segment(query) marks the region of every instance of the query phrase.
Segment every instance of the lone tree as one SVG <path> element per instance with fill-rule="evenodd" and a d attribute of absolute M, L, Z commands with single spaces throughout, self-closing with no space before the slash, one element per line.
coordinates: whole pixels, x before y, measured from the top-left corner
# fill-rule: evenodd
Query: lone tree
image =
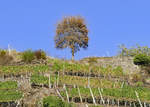
<path fill-rule="evenodd" d="M 71 17 L 66 17 L 61 21 L 58 23 L 56 30 L 55 43 L 56 48 L 61 49 L 63 49 L 69 47 L 71 50 L 72 56 L 72 60 L 74 60 L 74 54 L 78 51 L 80 51 L 80 48 L 86 49 L 88 46 L 88 39 L 89 41 L 88 34 L 88 30 L 86 26 L 85 22 L 83 18 L 79 16 L 69 16 Z"/>

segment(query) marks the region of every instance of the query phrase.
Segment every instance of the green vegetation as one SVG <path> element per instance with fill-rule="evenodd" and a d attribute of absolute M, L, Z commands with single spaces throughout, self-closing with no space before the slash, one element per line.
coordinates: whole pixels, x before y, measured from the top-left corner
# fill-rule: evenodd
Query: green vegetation
<path fill-rule="evenodd" d="M 34 73 L 31 77 L 31 82 L 33 83 L 40 84 L 44 84 L 48 85 L 49 79 L 48 77 L 43 76 L 36 73 Z M 55 76 L 51 76 L 50 80 L 52 84 L 56 81 L 56 77 Z"/>
<path fill-rule="evenodd" d="M 88 86 L 88 78 L 84 77 L 71 76 L 67 76 L 63 75 L 65 76 L 59 76 L 59 86 L 60 85 L 66 84 L 69 85 L 86 86 Z M 120 88 L 122 83 L 123 82 L 114 82 L 106 79 L 90 78 L 90 83 L 91 87 L 96 87 L 111 88 Z M 33 76 L 32 74 L 31 81 L 31 82 L 39 85 L 43 84 L 48 85 L 49 80 L 48 77 L 44 77 L 44 76 L 38 74 L 34 74 Z M 51 83 L 53 84 L 57 82 L 57 78 L 58 78 L 57 76 L 51 75 Z"/>
<path fill-rule="evenodd" d="M 88 86 L 88 78 L 84 77 L 70 76 L 60 76 L 59 81 L 61 85 L 61 83 L 64 84 L 74 85 L 81 86 Z M 104 79 L 94 78 L 90 78 L 90 86 L 93 87 L 100 87 L 109 88 L 113 88 L 115 84 L 116 89 L 117 87 L 120 88 L 122 83 L 120 82 L 115 82 L 110 80 Z"/>
<path fill-rule="evenodd" d="M 33 73 L 31 72 L 46 72 L 50 70 L 48 69 L 50 69 L 48 65 L 24 65 L 22 66 L 0 66 L 0 73 L 3 74 L 9 75 L 10 74 L 20 74 L 29 72 Z"/>
<path fill-rule="evenodd" d="M 5 82 L 0 82 L 0 90 L 1 90 L 4 89 L 2 90 L 7 89 L 16 89 L 17 87 L 17 82 L 13 81 L 7 81 Z"/>
<path fill-rule="evenodd" d="M 62 101 L 62 100 L 55 96 L 50 96 L 48 97 L 43 99 L 43 107 L 77 107 L 73 104 L 70 104 Z"/>
<path fill-rule="evenodd" d="M 70 98 L 79 98 L 79 93 L 77 87 L 79 87 L 82 98 L 91 98 L 90 90 L 86 87 L 90 86 L 93 92 L 95 98 L 100 98 L 100 94 L 98 89 L 99 87 L 104 98 L 108 98 L 118 100 L 133 101 L 137 101 L 137 97 L 135 91 L 139 94 L 139 97 L 141 101 L 146 103 L 150 101 L 150 90 L 147 86 L 149 80 L 139 73 L 135 72 L 129 75 L 124 72 L 122 67 L 118 66 L 114 67 L 110 65 L 104 67 L 102 66 L 97 66 L 98 61 L 96 57 L 85 60 L 89 63 L 84 64 L 79 61 L 68 61 L 56 59 L 48 59 L 48 65 L 40 64 L 32 64 L 33 59 L 42 61 L 46 59 L 46 54 L 41 50 L 34 51 L 28 50 L 20 54 L 25 56 L 24 61 L 30 64 L 12 66 L 10 65 L 4 66 L 0 66 L 0 73 L 2 78 L 9 77 L 13 77 L 17 78 L 22 75 L 30 76 L 27 74 L 31 74 L 30 83 L 33 85 L 37 86 L 36 88 L 40 90 L 48 88 L 49 84 L 49 75 L 50 77 L 50 82 L 52 86 L 51 88 L 53 89 L 55 85 L 65 100 L 66 100 L 66 93 L 63 87 L 65 83 Z M 4 82 L 0 82 L 0 102 L 4 102 L 15 101 L 22 98 L 22 92 L 18 91 L 17 82 L 13 81 L 8 81 Z M 64 102 L 55 96 L 50 96 L 43 99 L 43 107 L 74 107 L 74 105 Z M 144 54 L 135 54 L 134 57 L 134 63 L 143 67 L 147 67 L 150 63 L 150 57 Z M 0 54 L 0 56 L 4 56 L 8 53 L 3 50 Z M 48 96 L 48 94 L 44 94 L 44 96 Z M 93 105 L 89 106 L 90 107 L 94 107 Z M 38 84 L 40 88 L 38 88 Z M 52 93 L 56 95 L 58 94 Z"/>
<path fill-rule="evenodd" d="M 137 91 L 142 102 L 143 101 L 150 101 L 150 90 L 149 88 L 139 87 L 133 87 L 125 85 L 124 86 L 123 88 L 103 88 L 101 89 L 103 97 L 118 99 L 123 100 L 123 99 L 126 100 L 130 100 L 134 101 L 138 99 L 137 98 L 135 92 L 136 91 Z M 90 91 L 89 88 L 80 87 L 80 92 L 82 97 L 91 97 Z M 77 88 L 71 88 L 73 89 L 67 88 L 69 96 L 70 97 L 79 97 L 78 90 Z M 99 88 L 92 88 L 93 93 L 95 97 L 99 97 L 100 95 L 98 89 Z M 66 95 L 65 91 L 61 93 L 62 96 L 66 97 Z"/>
<path fill-rule="evenodd" d="M 122 56 L 128 56 L 133 57 L 139 54 L 144 54 L 150 56 L 150 48 L 146 47 L 148 46 L 143 46 L 143 47 L 137 44 L 135 47 L 128 48 L 123 44 L 119 46 L 120 50 L 120 51 L 119 55 Z"/>
<path fill-rule="evenodd" d="M 20 61 L 18 62 L 24 61 L 22 62 L 29 63 L 29 65 L 32 61 L 36 59 L 37 60 L 42 60 L 40 59 L 45 60 L 47 59 L 46 53 L 42 50 L 33 51 L 31 50 L 27 50 L 23 52 L 16 52 L 16 50 L 11 50 L 10 52 L 7 50 L 0 49 L 0 65 L 6 65 L 10 64 L 8 65 L 15 64 L 13 63 Z"/>
<path fill-rule="evenodd" d="M 89 103 L 89 107 L 104 107 L 99 105 L 103 102 L 104 106 L 123 106 L 125 102 L 125 106 L 133 106 L 139 107 L 140 100 L 144 107 L 150 104 L 150 80 L 149 76 L 150 72 L 150 49 L 146 46 L 142 46 L 144 47 L 138 45 L 134 47 L 128 48 L 124 45 L 120 45 L 120 51 L 119 55 L 111 57 L 89 57 L 79 61 L 74 61 L 74 56 L 76 52 L 80 51 L 81 48 L 86 49 L 88 48 L 89 37 L 88 36 L 89 31 L 85 22 L 85 19 L 79 16 L 71 16 L 69 17 L 64 17 L 57 25 L 55 39 L 54 37 L 55 47 L 58 49 L 70 48 L 72 55 L 72 61 L 61 60 L 54 58 L 48 57 L 44 51 L 40 49 L 35 51 L 29 50 L 22 52 L 18 52 L 15 50 L 4 50 L 0 49 L 0 103 L 9 103 L 9 107 L 12 101 L 14 103 L 19 100 L 20 106 L 27 106 L 31 107 L 33 106 L 54 107 L 75 107 L 76 105 L 72 103 L 67 103 L 66 100 L 73 102 L 79 103 L 78 106 L 82 103 L 82 104 Z M 92 97 L 96 98 L 96 102 L 99 106 L 94 106 L 94 100 Z M 141 69 L 136 68 L 133 63 L 141 68 Z M 101 100 L 103 96 L 105 103 Z M 61 97 L 61 99 L 57 97 Z M 146 73 L 144 71 L 145 69 Z"/>
<path fill-rule="evenodd" d="M 22 60 L 27 63 L 31 63 L 32 61 L 32 59 L 33 61 L 35 57 L 34 56 L 34 52 L 31 50 L 26 50 L 28 51 L 24 51 L 22 54 Z"/>
<path fill-rule="evenodd" d="M 22 93 L 18 91 L 14 90 L 0 90 L 0 102 L 5 102 L 14 101 L 20 99 L 22 97 Z"/>
<path fill-rule="evenodd" d="M 22 97 L 22 93 L 21 92 L 17 90 L 17 82 L 13 81 L 8 81 L 4 82 L 0 82 L 0 102 L 5 102 L 14 101 L 20 99 Z"/>
<path fill-rule="evenodd" d="M 91 67 L 90 65 L 80 64 L 76 63 L 72 64 L 66 62 L 62 62 L 56 61 L 58 62 L 55 62 L 52 68 L 52 71 L 59 71 L 60 73 L 65 72 L 79 73 L 80 75 L 80 73 L 84 75 L 87 74 L 92 74 L 104 76 L 117 77 L 125 76 L 125 75 L 122 68 L 120 67 L 122 66 L 115 67 L 117 68 L 112 68 L 112 66 L 103 67 L 101 66 L 93 66 Z"/>
<path fill-rule="evenodd" d="M 136 86 L 141 87 L 143 86 L 143 82 L 136 82 Z"/>
<path fill-rule="evenodd" d="M 146 71 L 146 73 L 150 73 L 150 65 L 149 67 L 150 63 L 150 56 L 148 56 L 144 54 L 139 54 L 135 56 L 133 61 L 135 65 L 136 65 L 140 66 L 142 70 Z"/>
<path fill-rule="evenodd" d="M 38 72 L 38 71 L 41 72 L 46 72 L 50 70 L 54 72 L 58 72 L 62 73 L 64 72 L 68 73 L 69 72 L 81 74 L 85 75 L 89 75 L 91 74 L 103 76 L 116 77 L 121 77 L 125 76 L 125 75 L 122 68 L 119 66 L 115 68 L 112 68 L 112 66 L 103 67 L 99 66 L 95 66 L 91 67 L 90 65 L 81 64 L 77 63 L 72 63 L 72 64 L 70 63 L 57 60 L 53 60 L 50 62 L 48 62 L 54 65 L 51 67 L 50 67 L 47 65 L 30 65 L 14 66 L 0 66 L 0 73 L 9 74 L 22 73 L 31 72 L 35 72 L 33 71 Z"/>
<path fill-rule="evenodd" d="M 139 54 L 135 56 L 134 59 L 134 64 L 137 65 L 146 66 L 150 64 L 150 56 L 148 56 L 144 54 Z"/>

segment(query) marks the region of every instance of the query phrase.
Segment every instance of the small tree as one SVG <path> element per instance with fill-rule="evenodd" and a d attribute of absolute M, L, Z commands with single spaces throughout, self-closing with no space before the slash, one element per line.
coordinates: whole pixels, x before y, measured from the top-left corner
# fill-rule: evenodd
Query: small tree
<path fill-rule="evenodd" d="M 56 48 L 61 49 L 67 48 L 67 47 L 71 48 L 72 58 L 73 61 L 74 59 L 74 55 L 78 50 L 79 52 L 80 48 L 86 49 L 88 46 L 88 39 L 89 41 L 88 34 L 88 30 L 86 26 L 85 22 L 83 18 L 79 16 L 69 16 L 71 17 L 66 17 L 61 21 L 58 23 L 56 30 L 55 43 Z"/>

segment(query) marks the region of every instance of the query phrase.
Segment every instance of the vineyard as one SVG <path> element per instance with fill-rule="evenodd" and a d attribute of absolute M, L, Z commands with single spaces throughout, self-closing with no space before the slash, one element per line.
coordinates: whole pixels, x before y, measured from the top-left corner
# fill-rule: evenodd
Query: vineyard
<path fill-rule="evenodd" d="M 17 103 L 15 102 L 13 102 L 19 100 L 22 96 L 22 92 L 21 92 L 16 88 L 18 88 L 17 83 L 18 82 L 12 81 L 7 81 L 5 82 L 0 82 L 0 103 L 1 107 L 3 105 L 7 106 L 5 105 L 9 106 L 10 105 L 17 105 Z M 10 103 L 7 103 L 8 102 Z"/>
<path fill-rule="evenodd" d="M 75 62 L 70 63 L 66 61 L 56 60 L 49 60 L 49 64 L 46 65 L 42 64 L 33 65 L 9 66 L 0 66 L 0 105 L 3 106 L 23 106 L 26 105 L 28 106 L 49 107 L 104 107 L 108 106 L 113 107 L 111 106 L 130 107 L 150 107 L 150 89 L 148 85 L 143 85 L 142 81 L 138 81 L 137 83 L 131 84 L 129 79 L 130 75 L 124 71 L 120 66 L 114 68 L 111 66 L 106 66 L 106 67 L 87 64 L 82 64 Z M 30 102 L 28 101 L 30 98 Z"/>

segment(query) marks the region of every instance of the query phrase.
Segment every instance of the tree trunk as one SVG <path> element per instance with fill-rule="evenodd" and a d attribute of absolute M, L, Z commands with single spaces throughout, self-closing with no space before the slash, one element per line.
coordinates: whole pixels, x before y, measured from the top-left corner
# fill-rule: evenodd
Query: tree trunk
<path fill-rule="evenodd" d="M 72 55 L 72 60 L 74 60 L 74 55 Z"/>
<path fill-rule="evenodd" d="M 74 48 L 72 48 L 72 60 L 74 60 Z"/>

